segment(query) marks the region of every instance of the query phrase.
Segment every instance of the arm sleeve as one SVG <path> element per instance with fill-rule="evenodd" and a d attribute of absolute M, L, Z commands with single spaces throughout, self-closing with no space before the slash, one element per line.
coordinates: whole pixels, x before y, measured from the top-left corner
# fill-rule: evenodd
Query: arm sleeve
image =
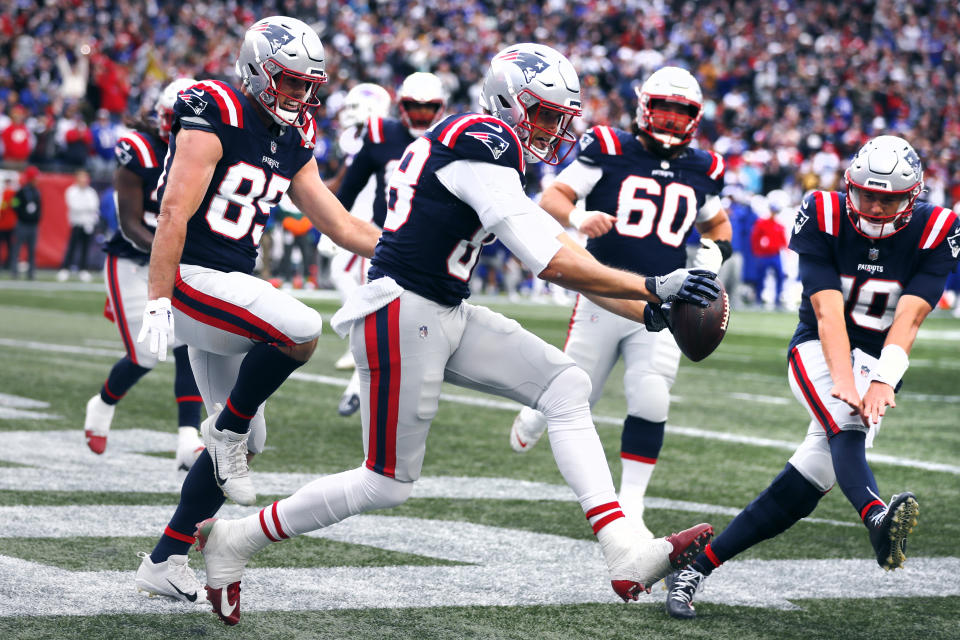
<path fill-rule="evenodd" d="M 442 167 L 436 174 L 439 181 L 454 195 L 475 210 L 484 228 L 498 236 L 505 246 L 537 275 L 542 271 L 562 246 L 557 238 L 563 231 L 562 227 L 546 212 L 530 200 L 524 193 L 519 176 L 512 168 L 478 161 L 460 160 Z"/>
<path fill-rule="evenodd" d="M 720 198 L 716 195 L 710 195 L 705 198 L 705 202 L 698 212 L 696 222 L 701 223 L 709 221 L 721 212 L 722 207 Z"/>
<path fill-rule="evenodd" d="M 569 165 L 557 175 L 556 181 L 568 185 L 576 194 L 578 199 L 583 199 L 590 193 L 601 178 L 603 174 L 603 170 L 599 167 L 587 165 L 578 159 Z"/>

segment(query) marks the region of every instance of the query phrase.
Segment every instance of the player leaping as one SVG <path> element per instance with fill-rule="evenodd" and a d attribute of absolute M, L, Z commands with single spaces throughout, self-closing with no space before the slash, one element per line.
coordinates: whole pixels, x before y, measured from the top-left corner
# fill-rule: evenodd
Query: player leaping
<path fill-rule="evenodd" d="M 429 427 L 436 414 L 443 380 L 509 398 L 537 408 L 547 416 L 551 445 L 559 469 L 576 496 L 602 548 L 614 590 L 623 600 L 633 599 L 705 545 L 713 529 L 705 523 L 666 538 L 643 540 L 620 508 L 589 407 L 590 379 L 568 356 L 506 317 L 465 301 L 470 293 L 468 282 L 482 244 L 497 236 L 540 277 L 595 296 L 621 296 L 607 302 L 637 320 L 662 325 L 662 316 L 640 299 L 656 303 L 681 299 L 704 305 L 719 292 L 712 273 L 680 269 L 656 279 L 603 266 L 562 232 L 560 225 L 523 194 L 524 165 L 528 161 L 558 162 L 557 145 L 573 140 L 568 130 L 581 105 L 579 81 L 570 61 L 549 47 L 524 43 L 504 50 L 491 61 L 480 95 L 485 112 L 448 116 L 408 147 L 390 180 L 386 229 L 372 261 L 369 283 L 358 289 L 332 321 L 339 334 L 348 331 L 360 375 L 365 461 L 359 468 L 318 479 L 255 515 L 241 520 L 209 520 L 199 525 L 197 534 L 206 562 L 208 598 L 224 623 L 235 624 L 240 618 L 239 590 L 244 566 L 253 553 L 267 544 L 337 523 L 351 515 L 404 503 L 420 475 Z"/>

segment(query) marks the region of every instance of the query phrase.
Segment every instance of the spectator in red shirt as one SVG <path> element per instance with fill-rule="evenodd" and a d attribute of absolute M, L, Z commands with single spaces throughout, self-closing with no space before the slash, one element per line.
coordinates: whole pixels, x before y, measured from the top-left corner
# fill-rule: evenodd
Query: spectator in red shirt
<path fill-rule="evenodd" d="M 3 145 L 3 160 L 8 164 L 25 166 L 33 148 L 35 138 L 25 123 L 27 113 L 25 108 L 21 105 L 15 105 L 10 112 L 11 123 L 0 134 Z"/>
<path fill-rule="evenodd" d="M 778 309 L 782 304 L 782 294 L 784 275 L 781 259 L 781 251 L 787 247 L 786 229 L 774 217 L 766 198 L 762 196 L 755 196 L 751 201 L 751 205 L 758 217 L 752 229 L 750 239 L 751 247 L 754 257 L 757 297 L 758 304 L 762 301 L 765 287 L 765 282 L 768 271 L 773 270 L 775 283 L 774 304 Z"/>
<path fill-rule="evenodd" d="M 6 184 L 0 183 L 2 186 L 2 199 L 0 199 L 0 246 L 4 247 L 6 251 L 5 255 L 0 254 L 0 268 L 7 269 L 11 266 L 13 235 L 17 220 L 17 215 L 13 206 L 13 202 L 16 192 L 15 183 L 9 182 Z"/>

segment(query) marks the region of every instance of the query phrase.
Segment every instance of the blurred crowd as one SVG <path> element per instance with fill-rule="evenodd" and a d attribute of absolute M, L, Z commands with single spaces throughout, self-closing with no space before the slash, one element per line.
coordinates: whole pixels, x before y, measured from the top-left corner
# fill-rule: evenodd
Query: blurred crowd
<path fill-rule="evenodd" d="M 11 0 L 0 9 L 0 140 L 4 167 L 36 165 L 45 170 L 90 169 L 96 183 L 110 173 L 114 143 L 125 119 L 151 107 L 164 83 L 176 77 L 216 78 L 235 83 L 234 60 L 244 30 L 258 18 L 279 13 L 297 17 L 314 26 L 325 43 L 329 81 L 320 118 L 322 133 L 316 152 L 323 171 L 333 173 L 339 161 L 335 115 L 347 90 L 359 82 L 376 82 L 393 93 L 407 74 L 429 70 L 441 77 L 450 95 L 448 111 L 475 110 L 482 74 L 491 56 L 505 44 L 523 41 L 541 41 L 565 52 L 580 72 L 585 106 L 579 128 L 606 123 L 629 130 L 635 109 L 634 87 L 660 65 L 673 64 L 689 68 L 701 83 L 706 102 L 697 145 L 725 155 L 728 204 L 749 205 L 752 197 L 781 191 L 788 210 L 810 189 L 843 189 L 842 172 L 853 152 L 870 136 L 892 132 L 911 141 L 925 163 L 927 190 L 923 197 L 938 205 L 956 207 L 960 199 L 960 33 L 957 0 L 853 0 L 841 3 L 818 0 L 780 0 L 775 2 L 648 0 L 385 0 L 297 0 L 178 2 L 171 0 Z"/>

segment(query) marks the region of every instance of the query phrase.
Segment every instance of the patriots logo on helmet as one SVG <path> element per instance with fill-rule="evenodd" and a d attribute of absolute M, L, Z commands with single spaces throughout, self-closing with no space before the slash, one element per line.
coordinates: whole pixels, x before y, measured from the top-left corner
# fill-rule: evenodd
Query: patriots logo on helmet
<path fill-rule="evenodd" d="M 507 62 L 512 62 L 518 66 L 524 73 L 525 79 L 528 83 L 537 75 L 549 67 L 550 65 L 539 57 L 529 52 L 515 51 L 508 51 L 496 59 Z"/>
<path fill-rule="evenodd" d="M 257 30 L 262 32 L 271 48 L 271 53 L 276 54 L 279 50 L 293 39 L 293 35 L 280 25 L 274 24 L 267 24 Z"/>
<path fill-rule="evenodd" d="M 491 152 L 494 158 L 497 159 L 509 148 L 509 144 L 504 139 L 497 135 L 485 132 L 466 132 L 467 135 L 476 139 L 483 143 Z"/>
<path fill-rule="evenodd" d="M 947 236 L 947 241 L 953 258 L 957 258 L 960 254 L 960 224 L 955 229 L 956 233 L 951 236 Z"/>
<path fill-rule="evenodd" d="M 200 97 L 196 93 L 190 92 L 184 92 L 179 95 L 178 99 L 188 106 L 196 115 L 200 115 L 205 110 L 208 105 L 208 102 Z"/>

